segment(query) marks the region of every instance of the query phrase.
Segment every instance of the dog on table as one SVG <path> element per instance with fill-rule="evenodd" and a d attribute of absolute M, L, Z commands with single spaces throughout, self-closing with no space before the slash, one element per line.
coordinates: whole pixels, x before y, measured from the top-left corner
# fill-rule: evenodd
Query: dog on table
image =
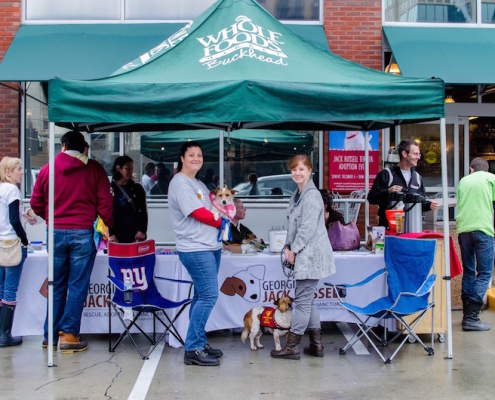
<path fill-rule="evenodd" d="M 224 217 L 230 220 L 235 216 L 236 210 L 234 203 L 234 195 L 237 191 L 232 189 L 228 189 L 226 185 L 223 189 L 216 189 L 210 191 L 210 199 L 212 203 L 212 211 L 214 215 L 215 220 L 221 217 Z M 229 241 L 229 224 L 225 224 L 223 228 L 222 239 L 224 241 Z"/>
<path fill-rule="evenodd" d="M 260 338 L 264 332 L 269 332 L 273 334 L 276 351 L 281 351 L 280 337 L 286 335 L 290 328 L 292 319 L 292 308 L 293 298 L 284 295 L 274 302 L 275 307 L 258 306 L 252 309 L 247 312 L 244 317 L 244 329 L 241 335 L 242 340 L 244 343 L 249 335 L 250 347 L 253 351 L 264 347 L 260 342 Z"/>

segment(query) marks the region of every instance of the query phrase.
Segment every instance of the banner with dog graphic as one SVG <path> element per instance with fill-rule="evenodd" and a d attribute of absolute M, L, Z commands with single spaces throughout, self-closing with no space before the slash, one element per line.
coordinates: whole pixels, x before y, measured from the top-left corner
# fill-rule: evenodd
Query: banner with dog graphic
<path fill-rule="evenodd" d="M 222 254 L 221 264 L 218 276 L 219 297 L 206 326 L 208 331 L 242 327 L 244 314 L 252 308 L 262 305 L 272 306 L 279 297 L 287 294 L 293 298 L 295 294 L 295 282 L 286 278 L 281 270 L 280 254 L 261 253 L 250 255 Z M 34 335 L 42 335 L 46 311 L 46 299 L 40 291 L 46 279 L 48 259 L 46 252 L 36 252 L 26 259 L 17 296 L 18 304 L 12 333 L 17 336 Z M 347 312 L 340 307 L 332 288 L 325 285 L 324 282 L 343 283 L 355 283 L 384 267 L 384 255 L 353 252 L 335 253 L 336 274 L 321 279 L 315 292 L 315 300 L 322 321 L 333 321 L 352 322 Z M 108 255 L 98 252 L 91 277 L 90 289 L 84 307 L 81 328 L 81 333 L 104 333 L 108 331 L 108 296 L 113 294 L 107 279 L 108 271 Z M 361 288 L 354 288 L 340 294 L 353 304 L 366 305 L 386 294 L 386 279 L 376 279 Z M 155 276 L 176 279 L 191 279 L 182 265 L 177 255 L 160 255 L 156 255 Z M 154 280 L 159 292 L 170 299 L 182 299 L 187 294 L 188 286 L 173 285 L 164 280 Z M 188 312 L 184 312 L 175 324 L 184 338 L 189 324 Z M 173 347 L 182 346 L 173 337 L 169 337 L 168 342 Z M 112 326 L 117 330 L 121 326 L 116 316 L 112 318 Z M 149 313 L 149 319 L 146 331 L 152 332 L 153 317 Z M 139 273 L 137 279 L 133 270 L 133 278 L 140 282 L 145 278 Z"/>

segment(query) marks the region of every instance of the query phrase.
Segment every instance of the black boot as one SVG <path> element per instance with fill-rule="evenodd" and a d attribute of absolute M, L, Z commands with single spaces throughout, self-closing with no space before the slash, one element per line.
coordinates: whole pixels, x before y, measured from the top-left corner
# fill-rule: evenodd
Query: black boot
<path fill-rule="evenodd" d="M 184 357 L 184 363 L 187 365 L 212 366 L 216 366 L 220 365 L 218 358 L 210 355 L 201 350 L 196 350 L 194 351 L 186 351 Z"/>
<path fill-rule="evenodd" d="M 18 337 L 11 337 L 11 331 L 15 308 L 16 307 L 12 305 L 8 305 L 4 303 L 0 309 L 0 348 L 20 345 L 22 342 L 22 338 Z"/>
<path fill-rule="evenodd" d="M 304 347 L 303 351 L 306 354 L 312 355 L 316 357 L 323 357 L 324 355 L 324 347 L 322 346 L 321 339 L 321 329 L 310 329 L 308 330 L 309 334 L 310 344 L 308 347 Z"/>
<path fill-rule="evenodd" d="M 280 351 L 274 350 L 270 351 L 273 358 L 291 359 L 297 360 L 300 359 L 300 354 L 299 345 L 302 335 L 293 334 L 290 330 L 287 335 L 286 345 Z"/>
<path fill-rule="evenodd" d="M 483 304 L 475 303 L 467 301 L 463 301 L 463 315 L 462 326 L 463 330 L 468 331 L 485 331 L 491 328 L 490 324 L 482 322 L 479 318 L 479 313 Z"/>

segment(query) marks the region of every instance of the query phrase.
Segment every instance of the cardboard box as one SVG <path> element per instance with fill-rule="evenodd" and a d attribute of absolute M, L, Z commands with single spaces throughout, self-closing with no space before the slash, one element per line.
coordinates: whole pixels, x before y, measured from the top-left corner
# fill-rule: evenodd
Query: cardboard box
<path fill-rule="evenodd" d="M 238 254 L 242 254 L 242 246 L 239 244 L 231 244 L 227 246 L 228 250 L 233 253 Z"/>

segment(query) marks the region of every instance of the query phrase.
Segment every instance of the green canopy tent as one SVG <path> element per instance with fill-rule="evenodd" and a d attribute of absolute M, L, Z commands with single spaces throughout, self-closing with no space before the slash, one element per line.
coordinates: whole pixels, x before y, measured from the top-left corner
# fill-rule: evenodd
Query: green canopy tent
<path fill-rule="evenodd" d="M 51 144 L 54 138 L 54 124 L 89 132 L 112 131 L 144 132 L 201 129 L 218 129 L 230 132 L 241 129 L 333 130 L 372 130 L 407 123 L 442 119 L 441 135 L 442 155 L 446 155 L 444 107 L 444 84 L 442 80 L 411 78 L 390 75 L 364 67 L 323 51 L 295 34 L 267 12 L 253 0 L 218 0 L 194 21 L 181 29 L 158 46 L 125 65 L 108 78 L 86 81 L 53 79 L 49 81 L 49 97 L 48 104 Z M 446 159 L 442 157 L 442 183 L 445 199 L 447 195 Z M 445 245 L 448 250 L 448 216 L 444 214 Z M 53 221 L 49 221 L 49 245 L 53 243 Z M 450 292 L 448 287 L 447 294 L 448 309 L 450 314 Z M 448 251 L 445 251 L 445 265 L 449 265 Z M 50 163 L 53 172 L 53 152 L 51 148 Z"/>
<path fill-rule="evenodd" d="M 372 130 L 402 123 L 437 119 L 444 116 L 444 85 L 441 79 L 422 79 L 394 76 L 361 66 L 324 51 L 303 39 L 273 17 L 253 0 L 219 0 L 195 20 L 174 34 L 160 45 L 125 65 L 110 77 L 91 81 L 53 79 L 49 81 L 49 121 L 87 131 L 138 131 L 219 128 L 223 129 L 258 128 L 303 130 Z"/>

